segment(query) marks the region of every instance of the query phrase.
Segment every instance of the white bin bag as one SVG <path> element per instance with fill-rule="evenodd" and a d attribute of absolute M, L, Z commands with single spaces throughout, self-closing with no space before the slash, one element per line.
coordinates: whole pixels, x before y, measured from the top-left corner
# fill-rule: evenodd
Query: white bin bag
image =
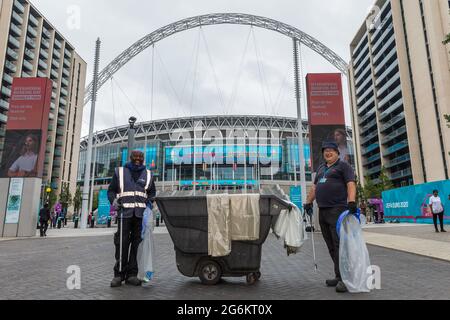
<path fill-rule="evenodd" d="M 155 250 L 154 249 L 153 233 L 154 227 L 154 217 L 153 213 L 151 209 L 147 208 L 144 213 L 142 231 L 142 241 L 139 246 L 137 255 L 138 265 L 138 279 L 148 284 L 153 279 L 154 275 L 154 262 L 153 262 Z"/>
<path fill-rule="evenodd" d="M 370 292 L 368 285 L 371 269 L 370 259 L 367 247 L 363 235 L 359 216 L 352 215 L 347 211 L 341 215 L 337 225 L 338 236 L 340 237 L 340 269 L 342 280 L 346 286 L 350 293 L 366 293 Z"/>
<path fill-rule="evenodd" d="M 298 207 L 291 203 L 292 207 L 291 211 L 285 210 L 281 212 L 276 224 L 274 230 L 275 235 L 283 240 L 284 240 L 285 247 L 287 250 L 288 255 L 298 253 L 305 242 L 308 238 L 302 216 L 301 212 Z"/>

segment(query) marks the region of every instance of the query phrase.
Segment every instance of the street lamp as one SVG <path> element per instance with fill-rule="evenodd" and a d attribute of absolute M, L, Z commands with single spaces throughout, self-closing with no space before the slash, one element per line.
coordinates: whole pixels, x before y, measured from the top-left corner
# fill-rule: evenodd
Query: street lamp
<path fill-rule="evenodd" d="M 128 142 L 128 154 L 130 155 L 134 148 L 135 140 L 135 134 L 136 130 L 135 129 L 135 125 L 137 121 L 137 118 L 133 116 L 129 118 L 129 123 Z"/>

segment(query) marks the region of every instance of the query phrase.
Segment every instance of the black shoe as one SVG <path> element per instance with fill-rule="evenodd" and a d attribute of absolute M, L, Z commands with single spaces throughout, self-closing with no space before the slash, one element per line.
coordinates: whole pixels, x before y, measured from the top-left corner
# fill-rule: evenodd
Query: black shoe
<path fill-rule="evenodd" d="M 135 276 L 131 277 L 130 277 L 124 282 L 128 285 L 135 286 L 139 286 L 141 285 L 141 281 Z"/>
<path fill-rule="evenodd" d="M 111 282 L 111 288 L 116 288 L 121 286 L 122 285 L 122 281 L 123 281 L 121 277 L 115 277 Z"/>
<path fill-rule="evenodd" d="M 448 232 L 444 229 L 442 229 L 441 232 L 445 233 Z"/>
<path fill-rule="evenodd" d="M 347 293 L 348 291 L 348 290 L 345 284 L 341 281 L 337 284 L 336 288 L 336 292 L 339 293 Z"/>
<path fill-rule="evenodd" d="M 336 287 L 340 281 L 340 280 L 336 278 L 337 279 L 330 280 L 326 280 L 326 283 L 327 287 Z"/>

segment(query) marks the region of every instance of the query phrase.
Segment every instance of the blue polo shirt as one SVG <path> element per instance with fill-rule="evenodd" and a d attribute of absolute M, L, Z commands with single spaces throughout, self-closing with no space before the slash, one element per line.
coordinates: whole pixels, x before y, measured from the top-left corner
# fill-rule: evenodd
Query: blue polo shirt
<path fill-rule="evenodd" d="M 328 168 L 326 164 L 324 164 L 318 168 L 314 183 L 316 187 L 316 198 L 319 208 L 347 207 L 348 203 L 347 183 L 352 182 L 356 182 L 356 177 L 353 168 L 345 161 L 338 160 L 332 167 Z"/>

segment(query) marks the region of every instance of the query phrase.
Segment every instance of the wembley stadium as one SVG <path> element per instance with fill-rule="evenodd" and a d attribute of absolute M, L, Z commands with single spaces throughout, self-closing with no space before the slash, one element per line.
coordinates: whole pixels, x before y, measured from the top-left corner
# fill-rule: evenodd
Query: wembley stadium
<path fill-rule="evenodd" d="M 296 118 L 265 116 L 205 116 L 199 117 L 179 118 L 136 123 L 135 148 L 144 152 L 147 166 L 153 172 L 158 190 L 171 190 L 199 188 L 238 189 L 245 187 L 250 189 L 277 184 L 286 189 L 297 184 L 300 180 L 298 122 Z M 115 168 L 124 165 L 128 158 L 128 125 L 97 132 L 94 134 L 93 165 L 95 172 L 95 190 L 104 189 L 111 181 Z M 311 184 L 311 158 L 308 121 L 304 121 L 303 126 L 307 184 Z M 78 176 L 78 184 L 82 185 L 85 169 L 88 138 L 86 137 L 81 140 Z M 348 145 L 352 146 L 352 128 L 346 128 Z"/>

